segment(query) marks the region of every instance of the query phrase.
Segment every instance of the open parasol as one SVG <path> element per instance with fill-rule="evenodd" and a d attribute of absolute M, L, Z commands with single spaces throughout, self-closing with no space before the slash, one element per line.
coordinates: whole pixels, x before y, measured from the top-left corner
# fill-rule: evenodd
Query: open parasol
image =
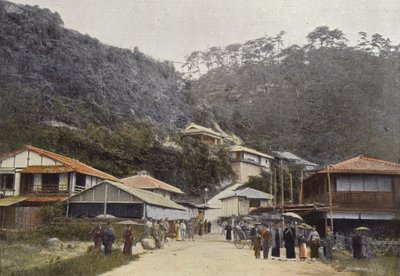
<path fill-rule="evenodd" d="M 287 212 L 282 214 L 283 217 L 288 219 L 291 220 L 299 221 L 303 221 L 303 218 L 297 214 L 292 212 Z"/>
<path fill-rule="evenodd" d="M 366 227 L 357 227 L 359 228 L 355 228 L 354 231 L 369 231 L 372 230 Z"/>

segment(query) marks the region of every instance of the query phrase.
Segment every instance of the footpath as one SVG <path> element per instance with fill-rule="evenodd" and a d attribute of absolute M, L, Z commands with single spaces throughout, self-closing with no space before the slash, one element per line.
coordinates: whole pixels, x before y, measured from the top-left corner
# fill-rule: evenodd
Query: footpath
<path fill-rule="evenodd" d="M 223 240 L 223 236 L 219 234 L 208 234 L 201 237 L 196 236 L 197 239 L 193 242 L 187 241 L 172 241 L 165 244 L 163 249 L 150 251 L 140 256 L 139 260 L 130 263 L 103 274 L 105 276 L 125 275 L 160 276 L 169 275 L 190 276 L 205 275 L 209 276 L 226 275 L 230 275 L 238 276 L 249 275 L 256 276 L 277 275 L 281 276 L 286 275 L 354 275 L 348 272 L 338 272 L 330 266 L 318 261 L 313 262 L 309 261 L 296 261 L 274 260 L 255 259 L 252 251 L 247 247 L 240 249 L 235 248 L 232 242 L 227 242 Z"/>

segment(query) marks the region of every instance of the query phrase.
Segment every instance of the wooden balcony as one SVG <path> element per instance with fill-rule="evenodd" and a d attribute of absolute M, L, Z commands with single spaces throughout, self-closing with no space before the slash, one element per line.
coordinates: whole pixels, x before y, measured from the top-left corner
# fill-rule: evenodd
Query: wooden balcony
<path fill-rule="evenodd" d="M 60 191 L 58 183 L 53 185 L 47 185 L 44 187 L 25 187 L 20 191 L 20 195 L 31 196 L 69 196 L 71 191 L 67 190 L 61 190 Z"/>
<path fill-rule="evenodd" d="M 399 204 L 395 201 L 394 194 L 390 192 L 332 192 L 332 204 L 341 207 L 346 208 L 359 208 L 373 211 L 376 210 L 385 210 L 389 209 L 394 210 L 399 209 Z M 322 203 L 329 204 L 329 196 L 326 192 L 326 194 L 313 195 L 305 200 L 305 203 Z"/>

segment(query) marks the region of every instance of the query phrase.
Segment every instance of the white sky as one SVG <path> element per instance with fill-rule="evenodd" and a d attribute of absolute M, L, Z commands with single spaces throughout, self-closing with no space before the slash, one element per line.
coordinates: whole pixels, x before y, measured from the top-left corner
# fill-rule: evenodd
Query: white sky
<path fill-rule="evenodd" d="M 13 2 L 34 5 L 48 8 L 59 13 L 64 21 L 66 27 L 97 38 L 101 41 L 110 45 L 126 48 L 132 48 L 138 46 L 141 51 L 158 59 L 165 59 L 173 61 L 183 61 L 185 56 L 196 50 L 202 50 L 212 46 L 225 46 L 232 43 L 241 42 L 267 35 L 274 35 L 282 30 L 286 31 L 285 41 L 286 45 L 296 43 L 300 45 L 306 42 L 305 36 L 317 26 L 327 25 L 331 28 L 340 28 L 351 42 L 356 43 L 359 31 L 364 31 L 371 35 L 377 32 L 389 38 L 397 44 L 400 40 L 400 0 L 234 0 L 13 0 Z"/>

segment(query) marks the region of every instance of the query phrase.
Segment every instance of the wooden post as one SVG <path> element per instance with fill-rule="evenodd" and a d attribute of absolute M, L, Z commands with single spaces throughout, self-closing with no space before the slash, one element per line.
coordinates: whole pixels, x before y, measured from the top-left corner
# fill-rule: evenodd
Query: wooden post
<path fill-rule="evenodd" d="M 104 203 L 104 207 L 103 211 L 104 217 L 106 217 L 107 211 L 107 207 L 108 193 L 107 195 L 108 191 L 108 185 L 109 184 L 105 183 L 105 190 Z"/>
<path fill-rule="evenodd" d="M 273 179 L 273 172 L 272 170 L 270 176 L 270 180 L 269 187 L 270 185 L 269 190 L 269 191 L 272 196 L 273 192 L 272 194 Z"/>
<path fill-rule="evenodd" d="M 299 199 L 299 203 L 302 204 L 303 198 L 303 171 L 301 171 L 300 182 L 300 186 Z"/>
<path fill-rule="evenodd" d="M 292 175 L 293 174 L 289 173 L 290 185 L 290 200 L 292 204 L 294 203 L 293 192 L 293 186 Z"/>
<path fill-rule="evenodd" d="M 280 163 L 280 178 L 281 194 L 281 203 L 283 209 L 284 201 L 284 185 L 283 174 L 283 170 L 282 163 Z"/>
<path fill-rule="evenodd" d="M 275 167 L 274 169 L 274 207 L 276 207 L 277 203 L 277 172 Z"/>
<path fill-rule="evenodd" d="M 329 195 L 329 199 L 330 215 L 331 225 L 331 229 L 332 233 L 334 231 L 333 224 L 333 219 L 332 202 L 332 193 L 330 177 L 330 167 L 328 164 L 327 169 L 328 186 Z"/>

